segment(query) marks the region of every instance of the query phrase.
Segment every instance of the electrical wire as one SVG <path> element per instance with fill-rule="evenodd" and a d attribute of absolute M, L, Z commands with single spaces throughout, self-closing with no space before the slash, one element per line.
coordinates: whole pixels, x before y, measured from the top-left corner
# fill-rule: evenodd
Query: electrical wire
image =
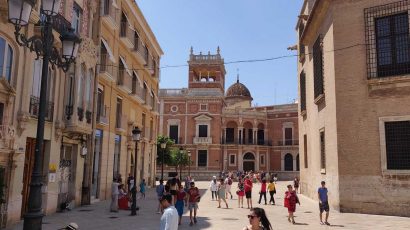
<path fill-rule="evenodd" d="M 264 62 L 283 59 L 287 58 L 298 57 L 299 57 L 299 54 L 293 54 L 291 55 L 284 55 L 275 57 L 259 59 L 249 59 L 245 60 L 229 61 L 224 63 L 225 65 L 241 63 L 249 63 Z M 367 44 L 363 44 L 360 43 L 352 45 L 336 49 L 324 51 L 322 52 L 326 53 L 335 52 L 344 50 L 349 49 L 360 46 L 364 46 Z M 179 65 L 167 65 L 160 67 L 156 68 L 159 69 L 178 68 L 183 67 L 187 67 L 190 65 L 186 64 L 183 64 Z M 145 68 L 141 69 L 137 68 L 128 69 L 124 68 L 124 70 L 131 71 L 135 71 L 147 69 L 150 70 L 155 70 L 152 68 Z M 105 66 L 109 66 L 116 67 L 120 67 L 116 65 L 106 65 L 98 64 L 96 65 Z M 305 53 L 305 55 L 313 55 L 313 53 Z"/>

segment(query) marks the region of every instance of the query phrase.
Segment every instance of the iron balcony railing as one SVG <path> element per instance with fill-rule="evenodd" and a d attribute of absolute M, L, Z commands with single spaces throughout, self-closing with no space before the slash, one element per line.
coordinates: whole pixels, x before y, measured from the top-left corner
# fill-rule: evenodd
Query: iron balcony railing
<path fill-rule="evenodd" d="M 100 57 L 100 70 L 99 72 L 103 74 L 105 73 L 106 74 L 112 78 L 115 79 L 115 69 L 114 65 L 110 60 L 109 54 L 101 54 Z"/>
<path fill-rule="evenodd" d="M 123 69 L 119 69 L 118 74 L 117 81 L 117 85 L 126 87 L 127 88 L 131 90 L 132 80 L 130 76 L 127 71 Z"/>
<path fill-rule="evenodd" d="M 135 40 L 134 37 L 135 33 L 130 27 L 128 22 L 121 22 L 120 27 L 120 37 L 128 39 L 128 42 L 132 45 L 131 47 L 135 46 L 134 45 Z"/>
<path fill-rule="evenodd" d="M 92 112 L 88 110 L 87 110 L 85 114 L 86 116 L 86 122 L 89 124 L 91 124 L 92 118 Z"/>
<path fill-rule="evenodd" d="M 37 118 L 39 114 L 39 98 L 35 96 L 31 96 L 30 99 L 30 101 L 29 112 L 32 117 L 36 117 Z M 46 113 L 45 120 L 48 121 L 53 121 L 53 120 L 54 102 L 47 101 L 46 104 Z"/>
<path fill-rule="evenodd" d="M 84 115 L 84 109 L 80 107 L 77 108 L 77 113 L 79 121 L 83 121 Z"/>
<path fill-rule="evenodd" d="M 127 116 L 123 115 L 117 115 L 116 120 L 116 127 L 117 129 L 121 129 L 125 130 L 127 129 L 127 125 L 128 119 L 127 121 Z"/>
<path fill-rule="evenodd" d="M 226 139 L 222 138 L 221 143 L 224 144 L 241 145 L 252 145 L 269 146 L 273 146 L 272 141 L 268 140 L 264 140 L 258 139 L 256 143 L 254 143 L 251 141 L 235 139 L 227 138 Z"/>
<path fill-rule="evenodd" d="M 57 14 L 54 18 L 53 16 L 52 25 L 53 29 L 57 31 L 59 34 L 63 34 L 65 32 L 70 28 L 71 28 L 71 24 L 63 15 L 59 14 Z"/>
<path fill-rule="evenodd" d="M 285 139 L 287 140 L 283 140 L 277 141 L 277 146 L 290 146 L 299 145 L 299 140 L 293 139 Z"/>

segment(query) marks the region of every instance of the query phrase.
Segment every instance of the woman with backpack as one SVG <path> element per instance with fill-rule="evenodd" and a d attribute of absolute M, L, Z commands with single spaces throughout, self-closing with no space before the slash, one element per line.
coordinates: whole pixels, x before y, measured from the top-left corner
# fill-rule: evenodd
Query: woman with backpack
<path fill-rule="evenodd" d="M 226 197 L 228 197 L 228 193 L 230 194 L 231 198 L 232 200 L 233 198 L 233 197 L 231 193 L 231 189 L 232 183 L 233 182 L 231 178 L 231 177 L 228 176 L 225 180 L 226 190 Z"/>
<path fill-rule="evenodd" d="M 292 185 L 287 185 L 288 191 L 285 192 L 284 203 L 284 208 L 285 206 L 288 210 L 288 221 L 294 224 L 295 224 L 294 215 L 295 210 L 296 212 L 296 206 L 297 202 L 300 206 L 300 202 L 297 195 L 295 191 L 293 190 Z"/>

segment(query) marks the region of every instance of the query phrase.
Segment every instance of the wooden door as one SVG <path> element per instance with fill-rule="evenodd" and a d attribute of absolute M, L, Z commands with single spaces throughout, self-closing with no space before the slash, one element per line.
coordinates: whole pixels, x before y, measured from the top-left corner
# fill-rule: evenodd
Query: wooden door
<path fill-rule="evenodd" d="M 32 138 L 27 138 L 26 143 L 25 159 L 24 164 L 23 185 L 22 196 L 22 200 L 21 217 L 23 217 L 27 210 L 28 206 L 28 202 L 30 185 L 32 172 L 33 170 L 34 162 L 35 146 L 36 140 Z"/>

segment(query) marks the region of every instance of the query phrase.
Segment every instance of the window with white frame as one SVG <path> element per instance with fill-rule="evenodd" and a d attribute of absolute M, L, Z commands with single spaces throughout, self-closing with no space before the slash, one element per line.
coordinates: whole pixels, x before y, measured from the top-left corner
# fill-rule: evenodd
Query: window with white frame
<path fill-rule="evenodd" d="M 236 155 L 234 154 L 230 154 L 229 157 L 229 165 L 233 166 L 236 165 Z"/>
<path fill-rule="evenodd" d="M 208 137 L 208 125 L 200 124 L 198 126 L 198 137 Z"/>
<path fill-rule="evenodd" d="M 82 23 L 81 24 L 82 11 L 81 7 L 76 3 L 74 3 L 73 7 L 72 20 L 71 25 L 74 30 L 74 33 L 79 34 L 80 34 Z"/>
<path fill-rule="evenodd" d="M 266 162 L 265 161 L 265 154 L 261 154 L 260 157 L 260 165 L 264 166 Z"/>
<path fill-rule="evenodd" d="M 208 154 L 207 150 L 198 150 L 198 156 L 197 161 L 198 167 L 205 167 L 207 166 L 208 158 Z"/>
<path fill-rule="evenodd" d="M 4 38 L 0 37 L 0 77 L 5 77 L 9 83 L 10 82 L 11 82 L 12 71 L 13 59 L 13 50 L 12 48 Z"/>
<path fill-rule="evenodd" d="M 173 140 L 175 144 L 179 144 L 179 125 L 170 125 L 169 128 L 169 138 Z"/>

